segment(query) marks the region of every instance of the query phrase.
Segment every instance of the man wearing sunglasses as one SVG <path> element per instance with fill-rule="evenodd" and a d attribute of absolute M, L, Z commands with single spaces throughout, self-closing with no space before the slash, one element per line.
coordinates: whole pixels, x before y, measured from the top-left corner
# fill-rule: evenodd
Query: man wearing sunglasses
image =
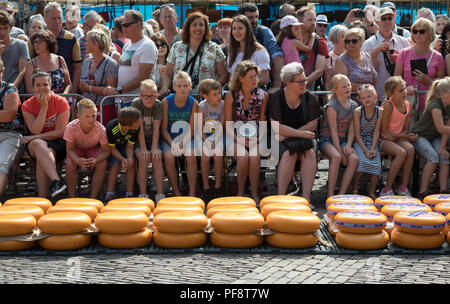
<path fill-rule="evenodd" d="M 409 46 L 409 41 L 405 38 L 398 35 L 393 32 L 395 21 L 393 12 L 388 6 L 380 9 L 378 13 L 375 17 L 375 21 L 378 26 L 378 31 L 371 37 L 364 42 L 362 46 L 362 51 L 371 55 L 372 62 L 378 73 L 378 78 L 376 86 L 376 89 L 378 97 L 378 101 L 383 101 L 385 97 L 384 84 L 389 77 L 393 76 L 393 69 L 395 65 L 396 58 L 401 50 Z"/>
<path fill-rule="evenodd" d="M 411 33 L 406 29 L 399 27 L 395 24 L 395 21 L 397 17 L 397 10 L 395 4 L 392 2 L 384 2 L 381 6 L 381 8 L 385 8 L 385 7 L 389 8 L 393 11 L 394 15 L 394 25 L 393 31 L 394 33 L 407 39 L 411 37 Z"/>
<path fill-rule="evenodd" d="M 13 19 L 14 21 L 14 10 L 12 4 L 8 1 L 0 1 L 0 11 L 3 11 L 9 14 Z M 13 26 L 10 33 L 10 37 L 15 38 L 17 38 L 18 35 L 25 35 L 25 32 L 21 29 L 14 26 Z"/>

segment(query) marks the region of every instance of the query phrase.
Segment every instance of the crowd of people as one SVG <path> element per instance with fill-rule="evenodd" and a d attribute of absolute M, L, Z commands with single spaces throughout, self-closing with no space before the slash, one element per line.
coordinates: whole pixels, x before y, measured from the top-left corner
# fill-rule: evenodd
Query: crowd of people
<path fill-rule="evenodd" d="M 105 201 L 113 199 L 120 169 L 126 170 L 126 196 L 134 196 L 135 179 L 139 187 L 139 196 L 147 198 L 147 167 L 151 161 L 156 188 L 156 202 L 165 197 L 162 180 L 167 177 L 175 195 L 183 194 L 178 184 L 177 158 L 185 156 L 189 196 L 196 196 L 198 160 L 202 171 L 203 197 L 207 200 L 221 195 L 224 155 L 232 155 L 236 161 L 237 195 L 245 195 L 248 179 L 252 198 L 259 201 L 261 151 L 257 150 L 260 133 L 273 131 L 259 127 L 259 121 L 280 126 L 276 136 L 278 144 L 277 186 L 278 194 L 285 194 L 294 176 L 300 171 L 303 198 L 310 199 L 317 168 L 317 151 L 329 159 L 328 196 L 334 195 L 340 168 L 344 167 L 338 193 L 348 193 L 351 183 L 353 193 L 358 193 L 361 174 L 371 175 L 367 194 L 374 197 L 382 172 L 381 152 L 389 157 L 389 170 L 380 195 L 411 195 L 408 187 L 416 152 L 425 160 L 418 197 L 427 196 L 432 177 L 439 163 L 437 177 L 441 193 L 447 193 L 448 168 L 450 155 L 447 149 L 450 107 L 450 20 L 446 15 L 436 16 L 427 8 L 420 9 L 410 31 L 396 25 L 397 10 L 392 2 L 383 2 L 380 8 L 369 4 L 363 9 L 351 9 L 344 22 L 330 27 L 326 15 L 317 15 L 314 7 L 304 6 L 297 9 L 289 4 L 280 5 L 278 18 L 270 28 L 260 25 L 258 7 L 249 1 L 240 5 L 235 17 L 219 19 L 216 27 L 211 27 L 207 16 L 200 11 L 189 14 L 181 28 L 177 27 L 178 17 L 174 4 L 162 4 L 147 21 L 138 10 L 128 10 L 114 20 L 113 28 L 109 29 L 100 15 L 93 10 L 82 16 L 78 6 L 68 6 L 65 10 L 56 2 L 47 3 L 43 12 L 30 17 L 25 31 L 14 26 L 14 12 L 10 3 L 3 0 L 0 4 L 0 73 L 2 80 L 0 91 L 0 193 L 4 192 L 10 171 L 23 146 L 36 163 L 36 179 L 39 196 L 55 196 L 68 188 L 68 196 L 76 196 L 77 169 L 93 169 L 91 197 L 98 197 L 107 170 Z M 104 96 L 124 94 L 136 95 L 129 106 L 116 111 L 115 104 L 100 105 Z M 69 104 L 63 93 L 79 94 L 85 97 L 76 103 L 76 117 L 71 117 Z M 201 148 L 194 139 L 196 132 L 184 132 L 196 129 L 197 117 L 201 120 Z M 58 175 L 57 164 L 65 159 L 66 182 Z M 215 172 L 215 183 L 211 186 L 208 178 L 212 162 Z M 237 123 L 235 128 L 222 132 L 228 122 Z M 21 103 L 19 94 L 32 94 L 31 98 Z M 224 146 L 223 136 L 232 137 L 232 144 Z M 395 192 L 393 186 L 401 170 L 401 177 Z M 330 91 L 329 96 L 315 94 L 314 91 Z M 103 124 L 98 121 L 100 111 Z"/>

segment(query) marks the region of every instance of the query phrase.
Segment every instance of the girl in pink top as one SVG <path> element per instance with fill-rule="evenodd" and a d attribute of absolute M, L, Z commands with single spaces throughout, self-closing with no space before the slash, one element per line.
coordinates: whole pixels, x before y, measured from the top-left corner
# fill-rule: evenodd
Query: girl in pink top
<path fill-rule="evenodd" d="M 297 62 L 302 63 L 301 57 L 299 51 L 308 52 L 312 50 L 315 39 L 315 33 L 313 33 L 313 37 L 310 40 L 308 46 L 301 42 L 301 32 L 300 28 L 302 23 L 298 22 L 298 19 L 293 16 L 288 15 L 281 19 L 280 27 L 281 31 L 277 37 L 277 43 L 281 48 L 284 55 L 284 65 L 288 64 L 292 62 Z"/>
<path fill-rule="evenodd" d="M 411 142 L 417 140 L 417 135 L 409 132 L 411 117 L 411 106 L 406 99 L 406 82 L 399 76 L 393 76 L 388 79 L 385 84 L 385 90 L 387 99 L 382 106 L 384 110 L 381 129 L 382 140 L 380 144 L 382 152 L 393 157 L 388 174 L 385 186 L 380 193 L 380 196 L 395 195 L 392 189 L 393 183 L 401 168 L 403 170 L 400 187 L 398 188 L 397 195 L 412 196 L 408 190 L 407 186 L 411 172 L 414 160 L 415 151 Z"/>

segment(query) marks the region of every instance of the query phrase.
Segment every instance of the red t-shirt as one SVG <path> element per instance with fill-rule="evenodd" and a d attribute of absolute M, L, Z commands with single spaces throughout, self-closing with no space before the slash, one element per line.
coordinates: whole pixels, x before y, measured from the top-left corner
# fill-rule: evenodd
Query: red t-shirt
<path fill-rule="evenodd" d="M 304 68 L 305 72 L 305 75 L 308 76 L 315 71 L 316 57 L 315 53 L 314 48 L 309 52 L 304 54 L 305 58 L 304 61 L 302 57 L 302 64 Z M 328 47 L 327 43 L 325 39 L 321 37 L 319 37 L 318 44 L 318 55 L 321 55 L 325 57 L 325 58 L 329 57 Z"/>
<path fill-rule="evenodd" d="M 55 130 L 56 125 L 56 121 L 57 115 L 69 110 L 70 109 L 69 105 L 67 101 L 64 97 L 59 96 L 55 94 L 51 94 L 49 105 L 47 111 L 46 119 L 42 133 L 44 133 Z M 36 96 L 34 96 L 24 102 L 22 106 L 22 112 L 30 113 L 36 117 L 38 116 L 40 109 L 40 104 L 37 100 Z"/>

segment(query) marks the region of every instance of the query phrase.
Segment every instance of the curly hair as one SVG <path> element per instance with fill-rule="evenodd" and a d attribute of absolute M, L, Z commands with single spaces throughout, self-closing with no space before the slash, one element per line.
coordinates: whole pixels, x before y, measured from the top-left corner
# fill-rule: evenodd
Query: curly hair
<path fill-rule="evenodd" d="M 240 78 L 245 76 L 250 70 L 255 70 L 258 76 L 261 72 L 259 67 L 254 63 L 248 60 L 244 60 L 244 61 L 239 62 L 234 70 L 229 82 L 229 89 L 234 92 L 236 93 L 240 91 L 241 89 L 241 83 Z"/>
<path fill-rule="evenodd" d="M 55 54 L 58 52 L 58 48 L 57 41 L 55 37 L 52 32 L 45 30 L 41 31 L 33 34 L 30 38 L 31 41 L 34 45 L 34 41 L 39 38 L 40 39 L 45 41 L 47 45 L 47 50 L 51 53 Z"/>
<path fill-rule="evenodd" d="M 200 12 L 193 12 L 187 16 L 186 20 L 183 26 L 183 30 L 181 35 L 181 39 L 185 44 L 189 44 L 190 38 L 190 26 L 196 19 L 201 18 L 204 20 L 205 24 L 205 33 L 203 39 L 205 41 L 210 41 L 212 34 L 210 30 L 209 21 L 209 17 L 205 15 Z"/>

